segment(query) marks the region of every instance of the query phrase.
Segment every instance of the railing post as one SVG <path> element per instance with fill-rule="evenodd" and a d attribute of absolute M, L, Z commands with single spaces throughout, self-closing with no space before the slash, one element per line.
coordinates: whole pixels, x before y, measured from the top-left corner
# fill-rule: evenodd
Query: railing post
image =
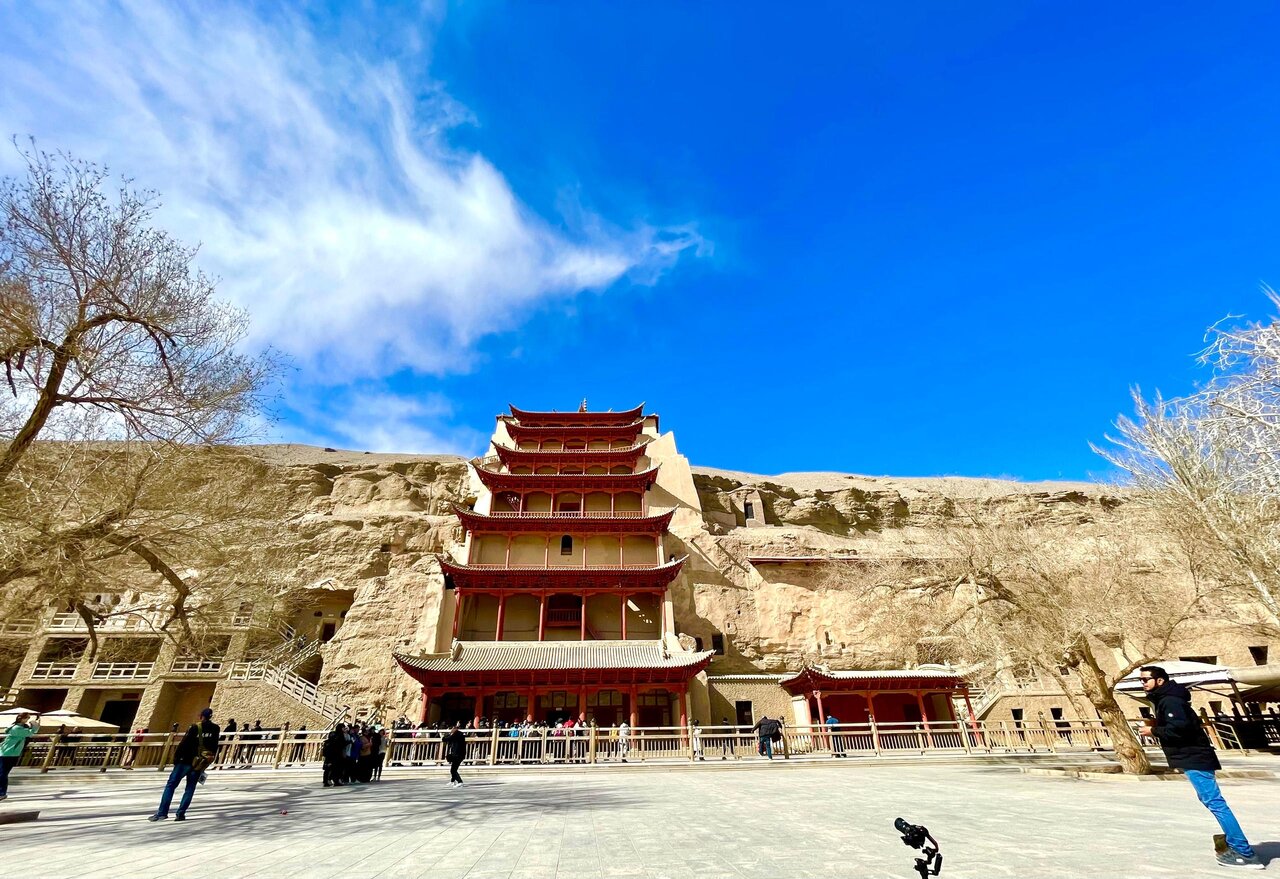
<path fill-rule="evenodd" d="M 172 742 L 176 731 L 175 726 L 172 724 L 163 744 L 159 761 L 158 770 L 163 772 L 169 760 L 171 753 Z"/>
<path fill-rule="evenodd" d="M 596 763 L 597 745 L 597 727 L 593 725 L 589 727 L 589 742 L 588 746 L 589 752 L 589 757 L 588 761 L 591 765 Z"/>
<path fill-rule="evenodd" d="M 116 745 L 114 741 L 105 743 L 105 751 L 100 770 L 101 773 L 105 773 L 110 763 L 112 757 L 115 752 Z"/>
<path fill-rule="evenodd" d="M 881 755 L 881 745 L 878 727 L 873 715 L 868 718 L 872 734 L 873 748 L 877 756 Z"/>
<path fill-rule="evenodd" d="M 1051 732 L 1048 723 L 1044 720 L 1043 712 L 1039 712 L 1039 722 L 1048 747 L 1052 753 L 1056 753 L 1057 749 L 1054 740 L 1057 734 L 1056 729 Z"/>
<path fill-rule="evenodd" d="M 539 762 L 547 763 L 547 746 L 548 728 L 542 728 L 540 738 L 541 742 L 540 757 Z"/>
<path fill-rule="evenodd" d="M 1001 720 L 1000 723 L 1002 733 L 1005 743 L 1006 750 L 1011 750 L 1013 746 L 1009 733 L 1008 725 L 1006 721 Z"/>
<path fill-rule="evenodd" d="M 274 760 L 274 769 L 279 769 L 283 759 L 283 755 L 286 745 L 287 733 L 292 732 L 282 729 L 278 731 L 279 737 Z"/>
<path fill-rule="evenodd" d="M 41 765 L 40 773 L 46 773 L 50 770 L 52 762 L 55 757 L 62 738 L 60 734 L 55 733 L 52 738 L 47 752 L 45 755 Z"/>
<path fill-rule="evenodd" d="M 490 752 L 488 756 L 488 765 L 492 766 L 496 764 L 499 739 L 499 731 L 495 719 L 495 724 L 492 730 Z"/>

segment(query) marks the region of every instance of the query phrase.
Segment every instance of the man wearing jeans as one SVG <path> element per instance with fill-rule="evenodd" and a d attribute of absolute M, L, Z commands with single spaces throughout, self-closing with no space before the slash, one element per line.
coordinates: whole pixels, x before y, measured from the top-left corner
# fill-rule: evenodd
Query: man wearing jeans
<path fill-rule="evenodd" d="M 1143 734 L 1157 738 L 1171 768 L 1183 770 L 1201 802 L 1215 817 L 1223 831 L 1223 844 L 1218 846 L 1217 861 L 1222 866 L 1258 869 L 1265 868 L 1245 837 L 1239 824 L 1220 793 L 1214 774 L 1221 766 L 1197 714 L 1192 710 L 1190 692 L 1186 687 L 1170 679 L 1163 667 L 1145 666 L 1140 669 L 1140 677 L 1145 694 L 1153 706 L 1153 716 L 1144 721 Z"/>
<path fill-rule="evenodd" d="M 167 819 L 170 805 L 176 788 L 185 780 L 186 786 L 174 820 L 183 821 L 191 803 L 196 786 L 210 757 L 216 755 L 221 729 L 211 721 L 212 709 L 204 708 L 200 715 L 200 721 L 189 728 L 174 754 L 174 764 L 156 811 L 148 820 L 154 822 Z"/>

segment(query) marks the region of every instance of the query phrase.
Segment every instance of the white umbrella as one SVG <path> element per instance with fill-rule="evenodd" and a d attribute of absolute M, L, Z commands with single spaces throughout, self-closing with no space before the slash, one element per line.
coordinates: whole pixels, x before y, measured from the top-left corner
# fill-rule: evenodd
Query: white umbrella
<path fill-rule="evenodd" d="M 18 716 L 25 714 L 35 717 L 39 714 L 33 710 L 18 706 L 0 712 L 0 728 L 7 728 L 16 722 Z"/>
<path fill-rule="evenodd" d="M 1232 679 L 1230 667 L 1190 661 L 1168 661 L 1145 663 L 1163 668 L 1172 680 L 1189 687 L 1204 685 L 1229 684 Z M 1115 691 L 1138 698 L 1144 698 L 1140 677 L 1141 669 L 1136 669 L 1116 684 Z"/>
<path fill-rule="evenodd" d="M 67 710 L 60 710 L 46 713 L 40 716 L 39 721 L 42 733 L 49 733 L 56 732 L 59 726 L 65 726 L 68 731 L 85 730 L 90 730 L 98 732 L 119 732 L 119 726 L 87 717 L 76 712 Z"/>

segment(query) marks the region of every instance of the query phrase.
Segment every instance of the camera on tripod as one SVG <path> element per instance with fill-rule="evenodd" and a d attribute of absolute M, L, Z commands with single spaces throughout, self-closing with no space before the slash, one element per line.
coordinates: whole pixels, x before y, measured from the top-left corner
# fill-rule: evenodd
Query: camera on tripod
<path fill-rule="evenodd" d="M 924 826 L 911 824 L 900 817 L 894 821 L 894 827 L 901 836 L 902 842 L 912 848 L 921 850 L 922 857 L 915 859 L 915 869 L 922 878 L 939 875 L 942 864 L 942 857 L 938 843 Z"/>

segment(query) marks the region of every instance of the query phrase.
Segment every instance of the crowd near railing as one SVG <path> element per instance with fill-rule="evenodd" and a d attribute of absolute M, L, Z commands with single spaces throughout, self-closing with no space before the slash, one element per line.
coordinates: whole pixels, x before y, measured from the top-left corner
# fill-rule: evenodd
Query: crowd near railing
<path fill-rule="evenodd" d="M 1057 720 L 1019 723 L 1013 721 L 843 724 L 787 727 L 778 739 L 768 742 L 774 759 L 840 758 L 942 754 L 975 755 L 1023 755 L 1111 751 L 1112 739 L 1100 720 Z M 663 763 L 759 759 L 763 742 L 748 727 L 696 726 L 690 727 L 643 727 L 624 730 L 614 727 L 588 727 L 571 732 L 543 726 L 462 730 L 467 740 L 466 764 L 522 766 L 557 764 Z M 19 765 L 46 772 L 74 768 L 163 768 L 170 764 L 183 729 L 164 733 L 50 734 L 46 730 L 30 741 Z M 262 730 L 224 735 L 211 769 L 224 771 L 319 764 L 327 730 Z M 444 764 L 442 729 L 390 729 L 383 763 L 389 767 L 418 767 Z M 1239 743 L 1221 735 L 1221 727 L 1212 721 L 1208 726 L 1217 745 L 1229 748 Z M 1143 744 L 1155 748 L 1156 742 L 1146 739 Z"/>

